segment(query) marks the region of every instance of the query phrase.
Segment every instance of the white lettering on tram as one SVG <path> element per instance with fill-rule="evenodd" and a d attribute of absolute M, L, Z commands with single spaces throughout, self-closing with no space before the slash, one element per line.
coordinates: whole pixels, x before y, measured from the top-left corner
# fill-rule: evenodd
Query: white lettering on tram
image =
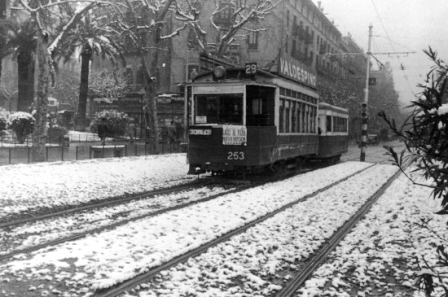
<path fill-rule="evenodd" d="M 311 86 L 315 87 L 317 82 L 316 75 L 308 71 L 300 66 L 290 62 L 283 58 L 280 58 L 280 74 L 286 76 L 295 80 Z"/>

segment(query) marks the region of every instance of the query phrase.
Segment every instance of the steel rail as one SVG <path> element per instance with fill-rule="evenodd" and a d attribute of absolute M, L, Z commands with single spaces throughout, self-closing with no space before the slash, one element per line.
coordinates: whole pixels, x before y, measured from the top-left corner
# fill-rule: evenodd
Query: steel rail
<path fill-rule="evenodd" d="M 299 289 L 318 267 L 320 265 L 326 260 L 326 258 L 337 246 L 344 238 L 370 209 L 374 203 L 376 203 L 380 196 L 383 195 L 386 190 L 398 177 L 402 173 L 399 169 L 394 175 L 390 177 L 386 183 L 372 195 L 362 207 L 354 214 L 348 222 L 335 233 L 330 238 L 316 254 L 312 257 L 311 261 L 307 262 L 303 268 L 303 270 L 290 281 L 287 284 L 282 290 L 275 295 L 277 297 L 288 297 L 293 296 L 295 292 Z"/>
<path fill-rule="evenodd" d="M 163 270 L 166 270 L 193 257 L 197 256 L 204 252 L 211 247 L 215 246 L 230 239 L 232 237 L 244 232 L 248 229 L 268 219 L 289 208 L 333 187 L 368 169 L 376 165 L 373 164 L 356 172 L 323 188 L 316 191 L 285 205 L 282 207 L 255 220 L 239 228 L 233 230 L 224 235 L 209 242 L 180 256 L 176 257 L 169 261 L 157 267 L 109 289 L 102 290 L 98 290 L 93 297 L 115 297 L 147 281 Z"/>
<path fill-rule="evenodd" d="M 247 189 L 260 186 L 264 184 L 282 180 L 290 177 L 298 173 L 304 173 L 310 170 L 304 170 L 306 171 L 295 172 L 288 172 L 287 174 L 274 178 L 266 178 L 259 181 L 240 184 L 239 183 L 238 188 L 222 193 L 210 196 L 206 198 L 179 205 L 166 208 L 150 213 L 124 220 L 104 226 L 85 231 L 80 233 L 67 236 L 25 248 L 14 250 L 6 254 L 0 255 L 0 261 L 8 259 L 19 254 L 27 253 L 66 242 L 76 240 L 84 237 L 90 234 L 97 233 L 118 227 L 126 224 L 130 222 L 159 215 L 163 213 L 188 207 L 193 205 L 211 200 L 227 194 L 235 193 L 243 191 Z M 143 193 L 140 193 L 129 197 L 125 200 L 122 199 L 118 201 L 116 200 L 103 203 L 85 207 L 73 208 L 67 211 L 63 211 L 35 218 L 27 219 L 26 222 L 42 220 L 73 213 L 98 208 L 112 206 L 122 203 L 126 203 L 130 200 L 141 200 L 153 196 L 178 191 L 196 186 L 224 183 L 229 180 L 212 177 L 201 180 L 203 182 L 195 182 L 180 186 Z M 4 224 L 3 228 L 19 224 L 19 221 L 15 221 L 8 225 Z"/>
<path fill-rule="evenodd" d="M 67 209 L 66 209 L 32 217 L 0 223 L 0 229 L 4 229 L 8 228 L 12 226 L 19 225 L 31 222 L 35 222 L 51 218 L 63 216 L 87 210 L 103 208 L 133 201 L 145 199 L 158 195 L 169 193 L 174 191 L 178 191 L 199 185 L 204 185 L 211 184 L 211 181 L 204 182 L 202 178 L 200 181 L 195 180 L 195 181 L 190 183 L 172 187 L 144 192 L 129 194 L 118 196 L 106 198 L 101 202 L 97 202 L 97 200 L 88 202 L 88 205 L 76 205 Z"/>
<path fill-rule="evenodd" d="M 250 186 L 242 186 L 232 190 L 222 193 L 217 194 L 198 200 L 192 201 L 188 203 L 178 205 L 169 207 L 150 213 L 145 214 L 127 219 L 114 223 L 104 226 L 85 231 L 84 232 L 68 236 L 33 246 L 21 249 L 15 250 L 6 254 L 0 255 L 0 261 L 8 259 L 16 255 L 20 254 L 27 253 L 66 242 L 76 240 L 84 237 L 90 234 L 97 233 L 124 225 L 130 222 L 140 220 L 140 219 L 153 217 L 164 213 L 180 209 L 189 207 L 193 205 L 208 201 L 219 197 L 227 194 L 234 193 L 244 190 Z"/>

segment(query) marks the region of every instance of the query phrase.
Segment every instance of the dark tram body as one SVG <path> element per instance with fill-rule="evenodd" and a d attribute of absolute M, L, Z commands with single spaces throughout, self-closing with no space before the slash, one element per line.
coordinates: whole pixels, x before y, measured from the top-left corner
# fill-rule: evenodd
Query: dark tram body
<path fill-rule="evenodd" d="M 268 72 L 258 70 L 256 74 L 247 74 L 245 69 L 226 69 L 218 67 L 217 72 L 200 74 L 191 85 L 191 94 L 189 102 L 189 143 L 187 156 L 190 167 L 189 174 L 195 174 L 207 172 L 218 173 L 231 172 L 244 174 L 259 168 L 269 167 L 274 170 L 292 165 L 297 165 L 307 159 L 324 159 L 329 160 L 338 159 L 342 153 L 347 152 L 348 142 L 348 114 L 347 110 L 319 102 L 317 92 L 311 88 Z"/>

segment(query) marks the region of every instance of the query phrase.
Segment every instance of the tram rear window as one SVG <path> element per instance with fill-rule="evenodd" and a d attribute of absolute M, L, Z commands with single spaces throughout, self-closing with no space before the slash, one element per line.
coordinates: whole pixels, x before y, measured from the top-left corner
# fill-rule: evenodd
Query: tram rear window
<path fill-rule="evenodd" d="M 195 124 L 243 124 L 243 94 L 227 94 L 225 95 L 196 95 L 195 110 Z"/>

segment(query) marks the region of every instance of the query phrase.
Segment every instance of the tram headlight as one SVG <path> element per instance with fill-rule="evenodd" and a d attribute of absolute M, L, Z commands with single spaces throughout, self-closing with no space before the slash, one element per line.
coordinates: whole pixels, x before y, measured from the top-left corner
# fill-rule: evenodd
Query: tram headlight
<path fill-rule="evenodd" d="M 222 66 L 218 66 L 213 69 L 213 74 L 216 79 L 221 79 L 225 77 L 226 71 L 225 67 Z"/>

